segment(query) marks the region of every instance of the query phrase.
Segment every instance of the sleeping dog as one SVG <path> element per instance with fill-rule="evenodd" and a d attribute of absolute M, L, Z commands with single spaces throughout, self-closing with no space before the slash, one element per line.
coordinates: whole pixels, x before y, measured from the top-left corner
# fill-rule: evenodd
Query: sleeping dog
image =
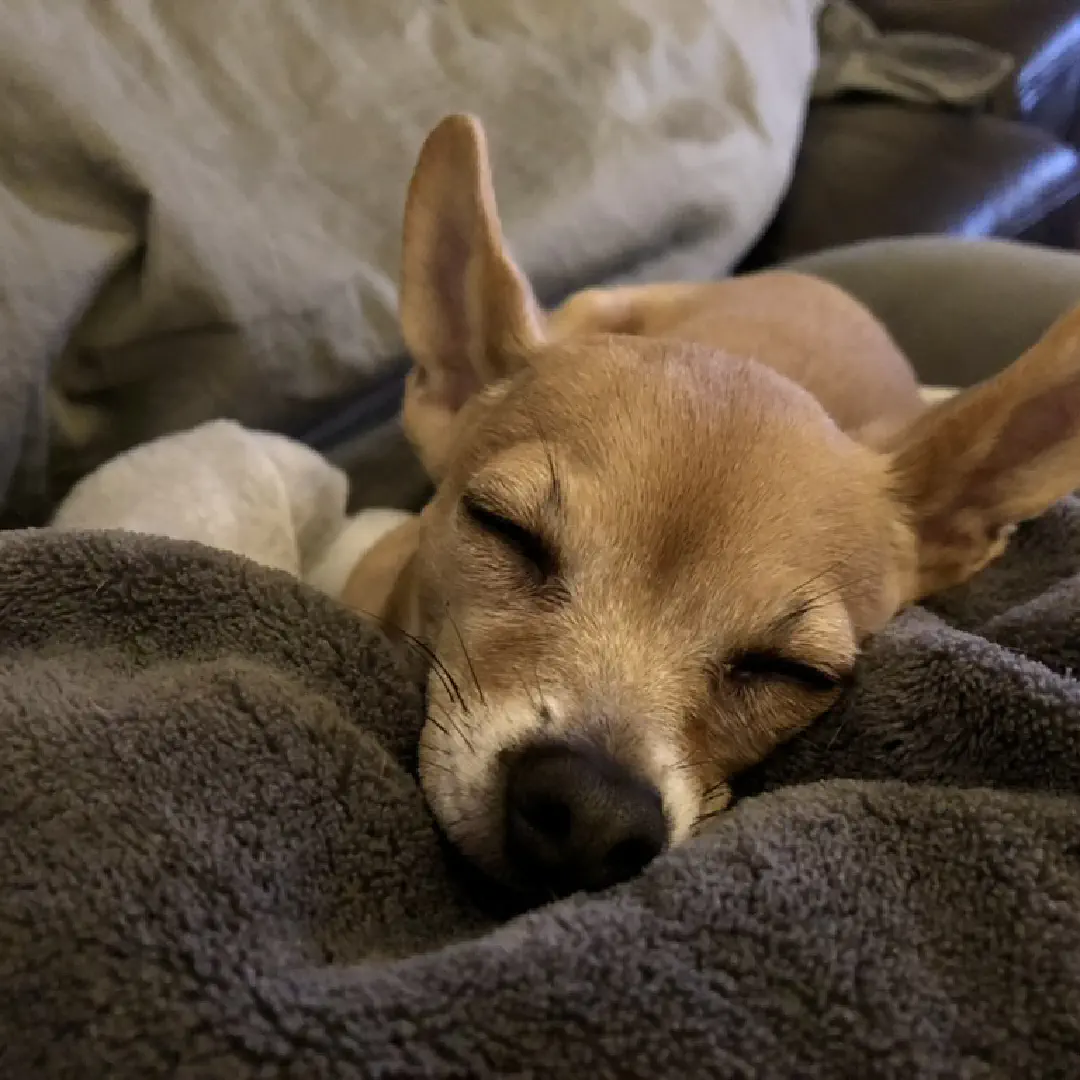
<path fill-rule="evenodd" d="M 549 895 L 606 886 L 635 874 L 663 849 L 686 840 L 730 800 L 729 780 L 828 709 L 850 678 L 860 644 L 905 605 L 965 580 L 1002 553 L 1012 528 L 1080 485 L 1080 308 L 999 377 L 927 408 L 912 370 L 881 324 L 850 296 L 814 278 L 774 271 L 721 282 L 586 291 L 551 313 L 542 310 L 502 239 L 482 128 L 473 118 L 449 116 L 428 136 L 407 199 L 400 297 L 401 326 L 414 363 L 407 380 L 403 426 L 438 488 L 421 515 L 393 519 L 374 543 L 371 531 L 341 597 L 427 649 L 433 658 L 419 762 L 423 789 L 442 828 L 468 857 L 493 876 Z"/>

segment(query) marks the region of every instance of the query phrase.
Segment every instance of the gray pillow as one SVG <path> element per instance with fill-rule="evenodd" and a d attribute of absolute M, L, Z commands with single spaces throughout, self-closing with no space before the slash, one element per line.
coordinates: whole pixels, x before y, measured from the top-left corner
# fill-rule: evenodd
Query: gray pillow
<path fill-rule="evenodd" d="M 448 110 L 473 110 L 486 122 L 507 233 L 523 264 L 548 294 L 631 267 L 644 276 L 706 276 L 730 268 L 769 220 L 788 180 L 815 65 L 815 0 L 462 0 L 437 4 L 429 0 L 187 0 L 183 4 L 82 0 L 48 4 L 20 0 L 0 6 L 0 67 L 6 77 L 0 129 L 0 317 L 7 355 L 0 381 L 0 499 L 16 479 L 24 496 L 42 492 L 49 429 L 52 479 L 63 484 L 117 451 L 150 437 L 224 414 L 256 426 L 275 426 L 378 377 L 400 352 L 394 308 L 400 220 L 406 183 L 422 136 Z"/>

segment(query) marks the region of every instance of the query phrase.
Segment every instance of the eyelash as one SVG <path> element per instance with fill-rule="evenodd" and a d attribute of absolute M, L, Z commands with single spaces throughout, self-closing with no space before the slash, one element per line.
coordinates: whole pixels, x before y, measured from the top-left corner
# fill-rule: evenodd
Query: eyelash
<path fill-rule="evenodd" d="M 760 651 L 745 653 L 724 664 L 714 675 L 718 682 L 729 680 L 744 684 L 759 682 L 785 682 L 797 684 L 813 692 L 824 693 L 838 690 L 845 681 L 843 677 L 834 673 L 777 653 Z"/>
<path fill-rule="evenodd" d="M 550 545 L 541 535 L 485 505 L 470 495 L 464 495 L 461 505 L 465 516 L 477 527 L 497 540 L 516 555 L 534 573 L 539 585 L 554 577 L 558 569 L 556 556 Z"/>

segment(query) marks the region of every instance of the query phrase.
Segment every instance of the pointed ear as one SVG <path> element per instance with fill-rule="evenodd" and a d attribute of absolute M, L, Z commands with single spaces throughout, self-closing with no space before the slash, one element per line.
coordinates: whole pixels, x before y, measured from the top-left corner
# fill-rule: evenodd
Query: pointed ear
<path fill-rule="evenodd" d="M 1041 514 L 1056 501 L 1080 487 L 1080 305 L 1061 318 L 1038 343 L 1001 374 L 930 409 L 889 441 L 896 488 L 917 533 L 918 571 L 913 600 L 966 580 L 1002 552 L 1015 525 Z"/>
<path fill-rule="evenodd" d="M 542 316 L 529 284 L 506 250 L 496 208 L 485 137 L 480 122 L 468 115 L 450 115 L 437 125 L 424 142 L 409 188 L 405 213 L 399 305 L 403 335 L 414 365 L 406 383 L 404 426 L 430 473 L 436 478 L 446 455 L 453 419 L 468 399 L 481 388 L 513 373 L 542 341 Z"/>

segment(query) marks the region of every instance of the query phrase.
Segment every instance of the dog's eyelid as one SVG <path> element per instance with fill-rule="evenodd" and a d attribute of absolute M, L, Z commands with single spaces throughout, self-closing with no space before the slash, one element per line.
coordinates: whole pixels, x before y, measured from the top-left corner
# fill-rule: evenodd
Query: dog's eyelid
<path fill-rule="evenodd" d="M 831 680 L 836 687 L 841 687 L 851 680 L 855 659 L 855 652 L 836 642 L 836 650 L 823 647 L 821 627 L 812 619 L 805 618 L 812 605 L 802 604 L 793 608 L 784 616 L 774 622 L 764 633 L 738 652 L 738 657 L 749 656 L 762 661 L 772 657 L 779 665 L 789 667 L 793 673 L 800 670 L 822 681 Z"/>
<path fill-rule="evenodd" d="M 550 545 L 550 538 L 544 524 L 532 513 L 512 505 L 496 493 L 468 491 L 464 493 L 460 501 L 461 509 L 478 523 L 485 523 L 489 526 L 502 526 L 533 538 L 539 543 Z"/>
<path fill-rule="evenodd" d="M 558 569 L 558 558 L 554 548 L 545 534 L 530 524 L 525 524 L 513 513 L 499 506 L 496 500 L 468 491 L 461 498 L 461 509 L 474 525 L 485 531 L 514 552 L 534 569 L 541 580 L 546 581 L 554 576 Z"/>
<path fill-rule="evenodd" d="M 739 680 L 784 680 L 797 683 L 821 691 L 841 689 L 851 678 L 851 669 L 849 665 L 826 662 L 819 658 L 805 658 L 777 648 L 760 647 L 743 651 L 728 658 L 724 666 L 727 676 Z"/>
<path fill-rule="evenodd" d="M 504 519 L 508 522 L 515 524 L 520 524 L 517 514 L 506 505 L 496 496 L 490 493 L 466 490 L 461 498 L 462 508 L 469 513 L 485 514 Z"/>

